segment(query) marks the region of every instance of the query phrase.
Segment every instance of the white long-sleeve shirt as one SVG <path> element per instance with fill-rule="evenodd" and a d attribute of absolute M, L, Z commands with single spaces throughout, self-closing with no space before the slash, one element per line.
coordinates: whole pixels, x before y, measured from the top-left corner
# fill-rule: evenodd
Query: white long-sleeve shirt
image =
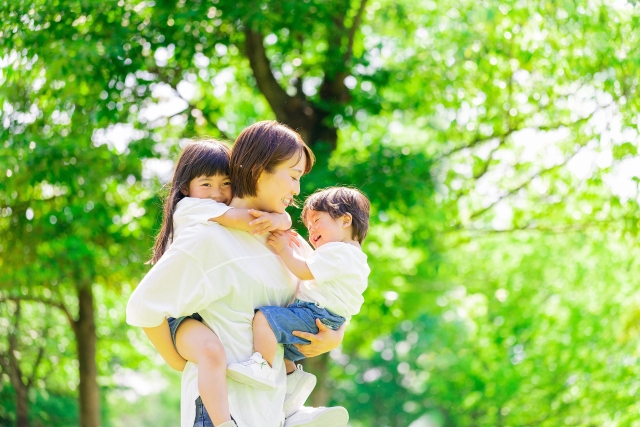
<path fill-rule="evenodd" d="M 140 327 L 156 327 L 168 316 L 177 317 L 198 312 L 206 323 L 220 339 L 225 349 L 228 363 L 248 360 L 253 352 L 252 323 L 255 308 L 267 305 L 285 306 L 291 301 L 298 281 L 280 259 L 266 245 L 266 236 L 254 236 L 246 232 L 223 227 L 216 223 L 208 221 L 183 229 L 159 261 L 142 280 L 132 295 L 127 306 L 127 324 Z M 233 381 L 228 382 L 230 411 L 239 427 L 281 427 L 284 421 L 283 407 L 286 385 L 282 346 L 279 346 L 273 365 L 276 373 L 276 389 L 265 392 Z M 195 401 L 199 395 L 197 384 L 197 366 L 189 362 L 183 371 L 181 401 L 181 427 L 192 427 L 195 419 Z M 303 245 L 305 252 L 310 247 Z"/>
<path fill-rule="evenodd" d="M 185 228 L 198 224 L 206 224 L 210 218 L 215 218 L 221 216 L 229 210 L 233 208 L 223 203 L 217 202 L 211 199 L 202 199 L 189 197 L 185 197 L 178 202 L 173 216 L 173 239 L 175 240 L 178 236 Z"/>

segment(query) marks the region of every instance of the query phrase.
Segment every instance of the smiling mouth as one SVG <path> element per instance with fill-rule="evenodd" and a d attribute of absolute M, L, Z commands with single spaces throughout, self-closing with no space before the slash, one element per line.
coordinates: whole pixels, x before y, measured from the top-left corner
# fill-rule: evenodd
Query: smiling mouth
<path fill-rule="evenodd" d="M 321 235 L 316 235 L 311 237 L 311 240 L 314 245 L 318 242 L 321 237 Z"/>
<path fill-rule="evenodd" d="M 292 199 L 288 198 L 282 198 L 282 203 L 286 206 L 288 206 L 292 204 Z"/>

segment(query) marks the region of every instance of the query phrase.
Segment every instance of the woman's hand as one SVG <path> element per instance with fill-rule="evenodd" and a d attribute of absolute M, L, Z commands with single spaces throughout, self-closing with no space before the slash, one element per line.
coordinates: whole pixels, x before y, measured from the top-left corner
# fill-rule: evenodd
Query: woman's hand
<path fill-rule="evenodd" d="M 316 324 L 319 330 L 318 334 L 314 334 L 298 331 L 292 331 L 293 335 L 310 341 L 310 344 L 295 344 L 299 351 L 306 357 L 314 357 L 332 350 L 338 347 L 343 340 L 345 326 L 343 325 L 337 330 L 333 330 L 329 328 L 320 321 L 320 319 L 316 319 Z"/>

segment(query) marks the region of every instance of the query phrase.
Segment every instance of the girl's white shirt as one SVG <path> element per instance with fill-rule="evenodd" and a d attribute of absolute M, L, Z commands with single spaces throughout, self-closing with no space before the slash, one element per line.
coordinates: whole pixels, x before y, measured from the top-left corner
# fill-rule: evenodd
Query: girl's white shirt
<path fill-rule="evenodd" d="M 226 351 L 227 363 L 247 361 L 253 353 L 252 321 L 255 309 L 265 305 L 286 306 L 292 301 L 298 281 L 279 258 L 266 246 L 266 236 L 255 236 L 246 232 L 224 227 L 206 219 L 200 223 L 182 228 L 175 234 L 173 242 L 157 264 L 148 272 L 131 296 L 126 309 L 127 324 L 139 327 L 154 327 L 160 325 L 165 317 L 178 317 L 198 312 L 206 325 L 219 337 Z M 280 344 L 273 364 L 276 374 L 276 389 L 263 391 L 232 381 L 228 382 L 230 411 L 239 427 L 281 427 L 284 422 L 283 406 L 286 387 L 286 376 L 283 360 L 283 348 Z M 181 411 L 181 427 L 192 427 L 195 419 L 195 402 L 199 395 L 197 381 L 197 365 L 188 362 L 182 374 Z M 313 249 L 300 237 L 302 247 L 300 255 L 307 258 Z M 214 217 L 206 212 L 207 219 Z"/>
<path fill-rule="evenodd" d="M 178 202 L 173 217 L 173 239 L 175 240 L 180 233 L 186 228 L 198 224 L 206 224 L 210 218 L 215 218 L 221 216 L 229 210 L 233 208 L 223 203 L 217 202 L 211 199 L 204 199 L 185 197 Z"/>

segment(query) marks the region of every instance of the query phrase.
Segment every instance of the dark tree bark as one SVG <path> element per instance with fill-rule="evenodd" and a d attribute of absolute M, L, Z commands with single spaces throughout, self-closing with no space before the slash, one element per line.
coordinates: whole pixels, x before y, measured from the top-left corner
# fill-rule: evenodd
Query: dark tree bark
<path fill-rule="evenodd" d="M 29 413 L 28 390 L 28 384 L 23 383 L 23 374 L 15 353 L 19 352 L 17 339 L 21 312 L 21 306 L 20 302 L 16 302 L 17 306 L 14 316 L 14 322 L 13 327 L 8 336 L 8 354 L 1 358 L 2 369 L 7 372 L 12 386 L 16 394 L 16 405 L 17 427 L 29 427 Z"/>
<path fill-rule="evenodd" d="M 28 379 L 24 377 L 24 373 L 20 366 L 20 361 L 17 356 L 18 352 L 20 351 L 18 342 L 19 328 L 21 316 L 21 300 L 15 300 L 16 306 L 16 310 L 14 314 L 14 322 L 8 336 L 8 351 L 6 355 L 0 355 L 0 372 L 4 372 L 9 376 L 11 384 L 16 394 L 16 405 L 17 427 L 29 427 L 29 407 L 28 392 L 34 382 L 39 366 L 44 354 L 44 347 L 38 347 L 35 363 L 33 362 L 31 375 Z"/>
<path fill-rule="evenodd" d="M 76 336 L 78 355 L 80 378 L 79 389 L 80 427 L 100 427 L 100 406 L 99 389 L 97 381 L 96 348 L 97 337 L 96 335 L 94 305 L 92 288 L 90 284 L 85 284 L 78 287 L 79 313 L 78 319 L 75 323 L 74 331 Z"/>
<path fill-rule="evenodd" d="M 266 55 L 262 34 L 255 30 L 247 29 L 245 33 L 245 54 L 248 58 L 259 89 L 266 99 L 276 116 L 277 120 L 289 126 L 298 132 L 306 143 L 312 146 L 318 141 L 322 141 L 335 147 L 337 140 L 337 130 L 324 122 L 329 113 L 308 100 L 301 90 L 294 96 L 288 95 L 275 78 L 271 70 L 270 62 Z"/>
<path fill-rule="evenodd" d="M 80 427 L 101 427 L 100 396 L 97 380 L 96 348 L 97 342 L 93 291 L 89 281 L 78 280 L 77 294 L 79 307 L 77 321 L 63 302 L 35 297 L 10 297 L 5 299 L 15 301 L 19 309 L 21 301 L 30 301 L 44 304 L 50 307 L 54 307 L 62 311 L 68 320 L 76 339 L 80 381 L 78 398 L 80 410 Z M 14 388 L 19 398 L 24 395 L 18 392 L 20 385 L 16 386 L 13 381 L 17 381 L 25 387 L 24 396 L 35 381 L 37 369 L 44 355 L 44 346 L 38 349 L 37 359 L 33 367 L 32 374 L 26 383 L 21 379 L 23 375 L 20 370 L 18 362 L 11 350 L 7 356 L 0 356 L 0 367 L 10 373 L 12 368 L 17 374 L 9 374 Z M 10 344 L 17 348 L 17 337 L 10 337 Z M 17 334 L 17 322 L 13 332 Z M 28 405 L 28 401 L 25 396 L 24 402 Z M 18 309 L 16 323 L 19 316 Z"/>

